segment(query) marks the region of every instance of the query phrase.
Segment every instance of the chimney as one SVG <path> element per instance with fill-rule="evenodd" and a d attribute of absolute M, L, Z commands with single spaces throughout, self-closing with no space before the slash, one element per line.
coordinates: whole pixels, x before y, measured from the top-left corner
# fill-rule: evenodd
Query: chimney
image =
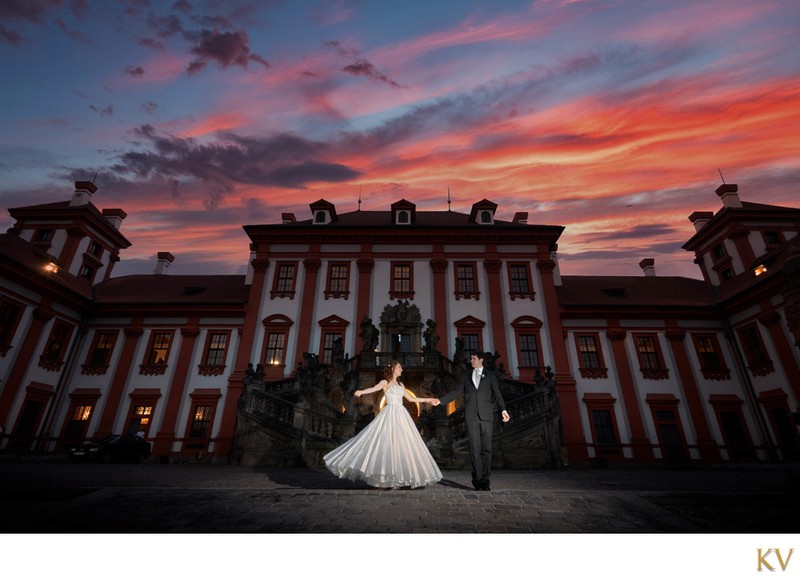
<path fill-rule="evenodd" d="M 656 277 L 655 265 L 654 258 L 646 258 L 639 262 L 640 269 L 642 269 L 646 277 Z"/>
<path fill-rule="evenodd" d="M 289 223 L 294 223 L 296 222 L 296 218 L 294 213 L 282 213 L 282 223 L 286 224 Z"/>
<path fill-rule="evenodd" d="M 160 275 L 167 275 L 170 264 L 176 259 L 171 253 L 167 252 L 158 252 L 157 255 L 158 259 L 155 271 L 155 274 Z"/>
<path fill-rule="evenodd" d="M 714 212 L 695 212 L 690 215 L 688 219 L 693 223 L 696 232 L 699 232 L 706 224 L 712 220 L 714 216 Z"/>
<path fill-rule="evenodd" d="M 118 231 L 122 222 L 127 216 L 126 212 L 121 209 L 117 208 L 102 209 L 102 214 L 106 220 L 114 226 Z"/>
<path fill-rule="evenodd" d="M 513 223 L 518 224 L 527 224 L 528 216 L 528 212 L 516 212 L 513 218 Z"/>
<path fill-rule="evenodd" d="M 96 192 L 97 188 L 91 181 L 75 181 L 75 190 L 71 201 L 69 205 L 73 207 L 76 206 L 82 206 L 87 205 L 90 201 L 92 194 Z"/>
<path fill-rule="evenodd" d="M 743 207 L 738 194 L 738 184 L 723 184 L 716 189 L 716 193 L 722 200 L 724 207 L 729 208 L 739 208 Z"/>

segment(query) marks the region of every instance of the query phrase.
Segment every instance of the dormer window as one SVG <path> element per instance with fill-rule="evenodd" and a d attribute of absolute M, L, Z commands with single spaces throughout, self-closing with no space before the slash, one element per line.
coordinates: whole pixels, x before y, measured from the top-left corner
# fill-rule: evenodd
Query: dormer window
<path fill-rule="evenodd" d="M 331 203 L 323 199 L 321 199 L 309 205 L 312 213 L 313 224 L 317 225 L 322 224 L 328 224 L 335 221 L 337 218 L 335 206 Z"/>
<path fill-rule="evenodd" d="M 102 253 L 102 246 L 98 242 L 93 240 L 90 244 L 88 249 L 88 253 L 95 257 L 100 257 Z"/>
<path fill-rule="evenodd" d="M 50 242 L 53 236 L 53 229 L 38 229 L 34 237 L 34 242 L 41 242 L 45 243 Z"/>
<path fill-rule="evenodd" d="M 724 258 L 727 254 L 724 244 L 722 243 L 716 245 L 712 250 L 712 255 L 715 261 Z"/>
<path fill-rule="evenodd" d="M 392 220 L 395 225 L 410 225 L 414 223 L 415 219 L 415 214 L 416 208 L 414 204 L 404 199 L 392 204 L 391 208 Z"/>
<path fill-rule="evenodd" d="M 485 225 L 493 225 L 495 213 L 497 208 L 497 204 L 485 199 L 473 204 L 469 219 L 476 224 Z"/>

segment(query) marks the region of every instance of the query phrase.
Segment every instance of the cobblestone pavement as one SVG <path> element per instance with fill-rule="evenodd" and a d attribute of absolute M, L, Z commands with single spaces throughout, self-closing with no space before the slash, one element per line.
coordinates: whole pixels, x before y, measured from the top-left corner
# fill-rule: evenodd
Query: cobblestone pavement
<path fill-rule="evenodd" d="M 795 533 L 800 525 L 800 510 L 793 484 L 796 468 L 762 466 L 693 470 L 635 469 L 532 471 L 494 471 L 492 492 L 472 491 L 467 470 L 444 470 L 444 479 L 434 486 L 415 490 L 383 490 L 334 478 L 327 470 L 276 469 L 196 464 L 177 465 L 73 464 L 62 461 L 5 461 L 0 461 L 0 531 L 8 533 L 544 533 Z"/>

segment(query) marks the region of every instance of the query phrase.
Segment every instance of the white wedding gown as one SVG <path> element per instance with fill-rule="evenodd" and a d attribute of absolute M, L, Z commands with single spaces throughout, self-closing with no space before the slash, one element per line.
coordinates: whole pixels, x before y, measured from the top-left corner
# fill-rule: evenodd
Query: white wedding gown
<path fill-rule="evenodd" d="M 343 479 L 362 480 L 372 486 L 384 488 L 407 487 L 415 488 L 433 484 L 442 479 L 441 471 L 425 445 L 411 417 L 403 405 L 404 387 L 392 382 L 385 391 L 386 405 L 373 421 L 358 434 L 323 457 L 324 463 L 332 473 Z"/>

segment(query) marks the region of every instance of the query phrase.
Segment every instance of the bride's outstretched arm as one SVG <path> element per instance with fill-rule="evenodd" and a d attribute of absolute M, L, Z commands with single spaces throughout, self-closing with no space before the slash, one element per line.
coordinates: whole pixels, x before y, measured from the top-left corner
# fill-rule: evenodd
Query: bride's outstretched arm
<path fill-rule="evenodd" d="M 429 403 L 434 405 L 438 404 L 438 400 L 433 398 L 421 397 L 415 397 L 410 394 L 408 390 L 404 390 L 404 397 L 409 401 L 413 403 Z"/>
<path fill-rule="evenodd" d="M 355 397 L 359 397 L 363 395 L 370 394 L 378 391 L 383 390 L 388 386 L 388 382 L 386 380 L 382 380 L 374 386 L 368 389 L 361 390 L 357 390 L 353 393 Z"/>

